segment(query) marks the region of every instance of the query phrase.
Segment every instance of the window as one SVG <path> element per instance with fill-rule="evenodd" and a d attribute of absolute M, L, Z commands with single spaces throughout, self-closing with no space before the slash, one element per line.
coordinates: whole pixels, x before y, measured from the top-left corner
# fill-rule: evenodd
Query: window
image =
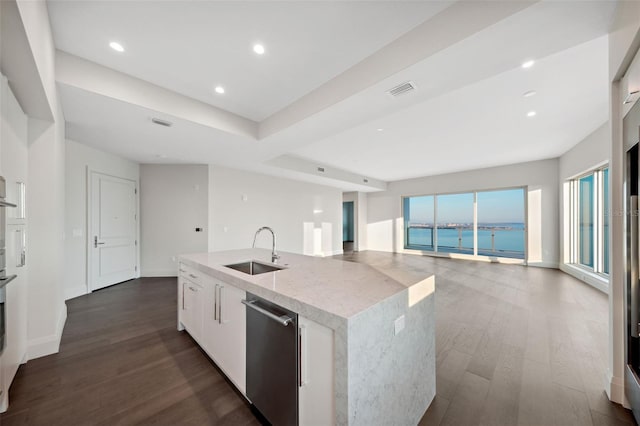
<path fill-rule="evenodd" d="M 579 226 L 578 230 L 579 246 L 579 263 L 586 266 L 593 268 L 594 264 L 593 258 L 594 246 L 593 248 L 594 236 L 594 187 L 593 183 L 594 179 L 594 175 L 590 175 L 583 178 L 579 179 L 579 195 L 578 216 Z"/>
<path fill-rule="evenodd" d="M 436 233 L 437 235 L 437 246 L 439 252 L 461 253 L 474 254 L 474 193 L 459 194 L 443 195 L 437 196 L 437 210 L 438 224 Z"/>
<path fill-rule="evenodd" d="M 520 258 L 524 256 L 525 238 L 525 219 L 524 196 L 523 189 L 477 192 L 478 243 L 478 255 Z"/>
<path fill-rule="evenodd" d="M 409 197 L 403 197 L 403 206 L 405 237 L 405 248 L 444 253 L 458 253 L 474 255 L 524 259 L 526 235 L 525 218 L 525 188 L 503 190 Z"/>
<path fill-rule="evenodd" d="M 598 273 L 609 274 L 609 219 L 608 215 L 609 205 L 609 175 L 608 168 L 601 168 L 579 177 L 570 181 L 570 220 L 571 224 L 570 253 L 570 262 Z"/>
<path fill-rule="evenodd" d="M 421 197 L 412 197 L 404 198 L 405 224 L 405 244 L 423 250 L 433 250 L 435 246 L 434 241 L 434 196 L 423 196 Z"/>

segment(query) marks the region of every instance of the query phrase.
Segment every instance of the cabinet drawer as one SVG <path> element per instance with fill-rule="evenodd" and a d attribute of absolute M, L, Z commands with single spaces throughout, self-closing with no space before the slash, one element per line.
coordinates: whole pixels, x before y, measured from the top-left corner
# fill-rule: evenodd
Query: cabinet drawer
<path fill-rule="evenodd" d="M 184 278 L 199 285 L 203 286 L 206 282 L 211 280 L 205 274 L 183 263 L 179 263 L 179 275 Z"/>

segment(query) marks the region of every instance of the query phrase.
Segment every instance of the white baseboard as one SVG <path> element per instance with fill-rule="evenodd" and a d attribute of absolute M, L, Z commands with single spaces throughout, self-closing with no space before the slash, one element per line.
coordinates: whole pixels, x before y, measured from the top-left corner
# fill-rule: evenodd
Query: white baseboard
<path fill-rule="evenodd" d="M 528 262 L 526 266 L 545 268 L 555 269 L 559 269 L 559 263 L 555 262 L 543 261 L 539 261 L 541 262 Z"/>
<path fill-rule="evenodd" d="M 67 309 L 66 304 L 63 304 L 56 328 L 55 334 L 34 339 L 28 342 L 27 355 L 28 360 L 31 360 L 59 352 L 60 342 L 67 316 Z"/>
<path fill-rule="evenodd" d="M 142 270 L 140 276 L 143 277 L 175 277 L 179 274 L 177 269 L 160 269 L 158 270 Z"/>
<path fill-rule="evenodd" d="M 626 401 L 625 402 L 624 387 L 624 379 L 622 378 L 613 376 L 610 371 L 607 371 L 605 379 L 605 390 L 607 395 L 611 401 L 619 404 L 624 405 Z"/>
<path fill-rule="evenodd" d="M 585 283 L 601 291 L 606 294 L 610 293 L 609 292 L 609 284 L 607 280 L 594 274 L 571 265 L 565 264 L 561 264 L 559 269 L 564 272 Z"/>
<path fill-rule="evenodd" d="M 88 290 L 86 285 L 84 286 L 77 286 L 70 288 L 66 288 L 65 291 L 65 300 L 73 299 L 74 298 L 88 294 L 89 294 Z"/>

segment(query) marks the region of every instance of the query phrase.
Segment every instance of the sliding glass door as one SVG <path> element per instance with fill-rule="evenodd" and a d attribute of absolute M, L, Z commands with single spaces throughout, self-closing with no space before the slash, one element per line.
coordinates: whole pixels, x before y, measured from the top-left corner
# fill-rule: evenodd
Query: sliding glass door
<path fill-rule="evenodd" d="M 474 254 L 474 193 L 464 193 L 458 194 L 441 195 L 437 196 L 437 247 L 439 252 Z"/>
<path fill-rule="evenodd" d="M 525 188 L 515 188 L 492 191 L 479 191 L 451 194 L 412 196 L 403 198 L 403 209 L 405 236 L 405 248 L 436 252 L 524 259 L 526 235 L 525 218 Z"/>

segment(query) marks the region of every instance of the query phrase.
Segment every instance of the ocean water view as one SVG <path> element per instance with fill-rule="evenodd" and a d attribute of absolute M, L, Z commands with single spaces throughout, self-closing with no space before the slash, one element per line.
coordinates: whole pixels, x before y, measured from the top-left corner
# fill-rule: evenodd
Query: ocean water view
<path fill-rule="evenodd" d="M 525 227 L 523 223 L 478 223 L 478 254 L 506 257 L 524 258 L 525 238 Z M 437 231 L 438 252 L 473 253 L 473 225 L 440 225 Z M 434 229 L 423 225 L 409 224 L 407 236 L 407 246 L 412 247 L 433 250 L 434 238 Z"/>

